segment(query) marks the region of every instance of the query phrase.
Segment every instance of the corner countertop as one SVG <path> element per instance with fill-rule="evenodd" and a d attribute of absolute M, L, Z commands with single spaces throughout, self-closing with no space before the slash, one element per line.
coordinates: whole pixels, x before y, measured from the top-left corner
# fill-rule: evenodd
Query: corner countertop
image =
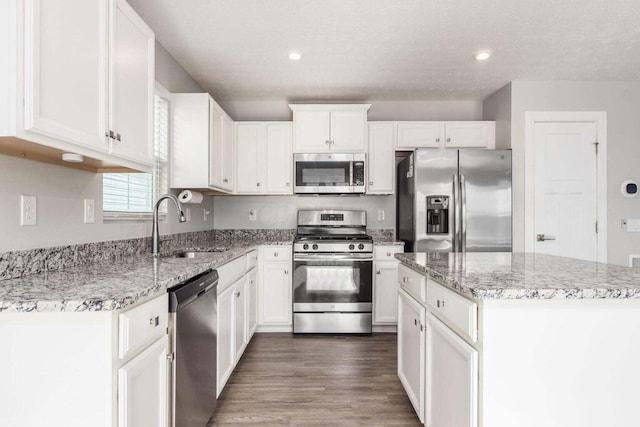
<path fill-rule="evenodd" d="M 122 309 L 148 297 L 163 294 L 169 288 L 204 271 L 217 268 L 263 244 L 276 245 L 289 245 L 292 241 L 258 241 L 230 242 L 226 241 L 221 243 L 212 242 L 211 248 L 223 246 L 227 249 L 220 252 L 213 252 L 209 255 L 193 259 L 162 257 L 156 259 L 150 255 L 103 264 L 95 264 L 72 268 L 60 271 L 32 275 L 14 279 L 0 281 L 0 312 L 68 312 L 91 311 L 113 311 Z"/>
<path fill-rule="evenodd" d="M 402 264 L 421 272 L 441 283 L 461 293 L 476 299 L 609 299 L 640 298 L 640 269 L 542 254 L 524 253 L 468 253 L 464 254 L 444 253 L 404 253 L 394 255 Z"/>

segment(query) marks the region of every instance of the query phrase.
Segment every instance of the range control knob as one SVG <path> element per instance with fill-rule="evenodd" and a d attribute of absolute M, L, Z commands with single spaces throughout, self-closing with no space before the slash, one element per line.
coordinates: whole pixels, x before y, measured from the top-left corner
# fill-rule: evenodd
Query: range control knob
<path fill-rule="evenodd" d="M 318 245 L 317 244 L 313 244 L 312 248 L 313 250 L 317 250 L 318 249 Z"/>
<path fill-rule="evenodd" d="M 364 248 L 364 243 L 363 245 L 362 243 L 358 245 L 358 249 L 363 250 Z"/>
<path fill-rule="evenodd" d="M 354 250 L 355 247 L 354 244 L 350 244 L 349 246 L 349 250 Z"/>
<path fill-rule="evenodd" d="M 309 246 L 308 244 L 303 244 L 303 249 L 306 250 L 310 247 Z"/>

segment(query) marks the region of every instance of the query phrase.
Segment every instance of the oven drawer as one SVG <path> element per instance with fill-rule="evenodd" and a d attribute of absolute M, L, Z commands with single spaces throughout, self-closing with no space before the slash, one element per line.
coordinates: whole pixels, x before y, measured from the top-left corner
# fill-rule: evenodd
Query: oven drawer
<path fill-rule="evenodd" d="M 474 302 L 454 292 L 439 284 L 431 279 L 427 279 L 427 302 L 428 306 L 434 314 L 465 337 L 473 342 L 477 342 L 478 325 L 478 305 Z"/>
<path fill-rule="evenodd" d="M 291 257 L 291 246 L 263 246 L 262 249 L 263 261 L 290 261 Z"/>
<path fill-rule="evenodd" d="M 355 333 L 370 334 L 372 331 L 372 313 L 345 313 L 333 312 L 331 313 L 294 313 L 293 320 L 293 325 L 294 333 Z"/>
<path fill-rule="evenodd" d="M 426 302 L 426 276 L 423 274 L 415 271 L 403 265 L 399 265 L 398 270 L 398 279 L 400 286 L 408 292 L 412 296 L 422 303 Z"/>

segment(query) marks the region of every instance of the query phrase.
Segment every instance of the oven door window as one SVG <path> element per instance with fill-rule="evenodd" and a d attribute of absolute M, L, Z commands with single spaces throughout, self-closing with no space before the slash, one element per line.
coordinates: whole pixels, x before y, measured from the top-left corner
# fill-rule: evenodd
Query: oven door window
<path fill-rule="evenodd" d="M 304 161 L 298 161 L 296 164 L 296 186 L 310 186 L 314 187 L 331 186 L 346 186 L 350 185 L 350 162 L 346 161 L 324 161 L 320 162 Z"/>
<path fill-rule="evenodd" d="M 370 303 L 372 299 L 372 261 L 321 260 L 312 261 L 294 261 L 293 296 L 294 303 Z"/>

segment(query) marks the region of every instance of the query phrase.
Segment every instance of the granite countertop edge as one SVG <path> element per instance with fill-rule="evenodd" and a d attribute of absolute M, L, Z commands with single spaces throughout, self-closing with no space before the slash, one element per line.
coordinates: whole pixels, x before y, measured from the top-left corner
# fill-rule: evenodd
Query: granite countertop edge
<path fill-rule="evenodd" d="M 399 253 L 394 256 L 404 265 L 422 273 L 436 281 L 468 297 L 479 300 L 516 299 L 622 299 L 640 299 L 640 280 L 636 281 L 632 276 L 637 275 L 629 268 L 620 266 L 576 260 L 570 258 L 545 255 L 541 256 L 570 265 L 580 266 L 585 265 L 596 266 L 606 272 L 602 275 L 591 275 L 587 271 L 581 278 L 579 272 L 571 282 L 554 286 L 544 284 L 555 278 L 552 269 L 536 273 L 536 277 L 527 277 L 525 273 L 516 269 L 511 274 L 507 273 L 495 274 L 485 271 L 478 273 L 449 265 L 445 267 L 441 266 L 429 266 L 410 258 L 416 254 L 406 253 Z M 516 286 L 497 283 L 504 279 L 512 283 L 517 282 L 518 278 L 523 278 L 529 285 Z M 617 283 L 606 282 L 608 286 L 599 286 L 593 282 L 608 279 Z M 490 285 L 478 283 L 490 276 L 494 284 Z M 518 255 L 534 257 L 536 255 L 523 253 Z M 625 273 L 629 274 L 631 278 L 626 281 Z"/>
<path fill-rule="evenodd" d="M 43 273 L 15 279 L 0 281 L 0 313 L 35 312 L 66 312 L 117 311 L 166 292 L 168 288 L 210 269 L 215 269 L 263 245 L 290 245 L 293 240 L 278 240 L 274 241 L 234 242 L 215 243 L 211 247 L 225 246 L 227 250 L 213 253 L 209 256 L 193 259 L 162 257 L 155 259 L 150 255 L 122 261 L 123 266 L 117 271 L 113 271 L 115 265 L 88 265 L 50 273 Z M 85 296 L 74 297 L 73 285 L 77 285 L 78 293 Z M 183 250 L 204 249 L 208 248 L 186 248 Z"/>

